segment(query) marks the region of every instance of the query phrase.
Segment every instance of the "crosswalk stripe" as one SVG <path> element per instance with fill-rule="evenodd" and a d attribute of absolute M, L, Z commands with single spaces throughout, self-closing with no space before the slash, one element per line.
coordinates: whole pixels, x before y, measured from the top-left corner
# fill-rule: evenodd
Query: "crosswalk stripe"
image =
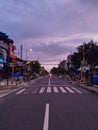
<path fill-rule="evenodd" d="M 64 87 L 71 93 L 75 93 L 73 90 L 68 87 Z"/>
<path fill-rule="evenodd" d="M 25 91 L 27 89 L 23 89 L 19 91 L 16 93 L 18 95 Z"/>
<path fill-rule="evenodd" d="M 39 92 L 40 93 L 44 93 L 45 89 L 45 87 L 42 87 Z"/>
<path fill-rule="evenodd" d="M 54 87 L 54 92 L 57 93 L 59 92 L 57 88 L 58 87 Z"/>
<path fill-rule="evenodd" d="M 79 90 L 74 87 L 72 87 L 72 89 L 79 93 L 81 93 L 83 92 Z"/>
<path fill-rule="evenodd" d="M 47 93 L 51 93 L 51 87 L 48 87 L 47 89 Z"/>
<path fill-rule="evenodd" d="M 56 93 L 61 93 L 59 92 L 66 93 L 68 92 L 73 93 L 77 93 L 75 92 L 80 93 L 81 93 L 83 92 L 74 87 L 58 87 L 60 88 L 56 87 L 53 87 L 53 92 Z M 44 87 L 41 87 L 39 91 L 39 93 L 44 93 L 45 92 L 45 88 L 46 90 L 47 93 L 51 93 L 52 92 L 52 88 L 50 87 L 46 87 L 48 88 Z M 20 93 L 22 93 L 21 91 Z M 24 90 L 23 89 L 23 91 L 24 91 Z M 36 93 L 36 92 L 35 91 L 35 93 Z"/>
<path fill-rule="evenodd" d="M 67 91 L 62 87 L 60 87 L 60 89 L 62 92 L 63 93 L 67 93 Z"/>
<path fill-rule="evenodd" d="M 79 90 L 88 94 L 90 93 L 88 91 L 81 88 L 79 88 Z"/>

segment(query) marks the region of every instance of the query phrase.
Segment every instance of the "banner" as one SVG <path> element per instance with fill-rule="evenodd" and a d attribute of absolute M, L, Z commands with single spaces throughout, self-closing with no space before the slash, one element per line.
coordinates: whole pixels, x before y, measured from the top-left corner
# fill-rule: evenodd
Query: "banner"
<path fill-rule="evenodd" d="M 9 54 L 11 58 L 16 59 L 15 52 L 14 52 L 16 49 L 15 45 L 14 45 L 10 43 L 10 52 L 9 53 L 11 54 Z"/>

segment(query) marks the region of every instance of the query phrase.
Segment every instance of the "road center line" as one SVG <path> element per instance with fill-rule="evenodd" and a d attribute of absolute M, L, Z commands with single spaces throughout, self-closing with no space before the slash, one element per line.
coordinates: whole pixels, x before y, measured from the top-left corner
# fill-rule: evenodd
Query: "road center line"
<path fill-rule="evenodd" d="M 50 87 L 50 77 L 49 80 L 48 84 Z"/>
<path fill-rule="evenodd" d="M 23 89 L 21 90 L 16 93 L 17 95 L 20 94 L 26 90 L 27 89 Z"/>
<path fill-rule="evenodd" d="M 49 104 L 47 102 L 46 106 L 45 113 L 44 121 L 43 130 L 48 130 L 49 124 Z"/>

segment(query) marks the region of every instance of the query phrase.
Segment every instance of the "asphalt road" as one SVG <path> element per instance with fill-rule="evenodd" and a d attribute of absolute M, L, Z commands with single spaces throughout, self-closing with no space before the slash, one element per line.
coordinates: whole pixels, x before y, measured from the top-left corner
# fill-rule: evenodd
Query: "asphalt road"
<path fill-rule="evenodd" d="M 19 90 L 1 99 L 0 100 L 0 130 L 98 130 L 98 95 L 89 92 L 85 90 L 78 87 L 77 85 L 69 83 L 69 82 L 63 79 L 61 79 L 57 77 L 52 77 L 50 78 L 47 76 L 26 87 Z"/>

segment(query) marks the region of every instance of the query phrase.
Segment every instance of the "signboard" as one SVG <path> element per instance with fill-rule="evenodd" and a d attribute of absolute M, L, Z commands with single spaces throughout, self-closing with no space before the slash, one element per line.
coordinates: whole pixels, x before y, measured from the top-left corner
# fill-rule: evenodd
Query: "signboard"
<path fill-rule="evenodd" d="M 4 58 L 1 54 L 0 59 L 0 71 L 3 67 L 4 63 Z"/>
<path fill-rule="evenodd" d="M 8 50 L 8 45 L 6 44 L 2 41 L 0 41 L 0 47 L 4 48 L 4 49 Z"/>
<path fill-rule="evenodd" d="M 10 43 L 10 57 L 14 59 L 16 59 L 15 52 L 14 52 L 16 49 L 15 45 L 14 45 Z"/>

